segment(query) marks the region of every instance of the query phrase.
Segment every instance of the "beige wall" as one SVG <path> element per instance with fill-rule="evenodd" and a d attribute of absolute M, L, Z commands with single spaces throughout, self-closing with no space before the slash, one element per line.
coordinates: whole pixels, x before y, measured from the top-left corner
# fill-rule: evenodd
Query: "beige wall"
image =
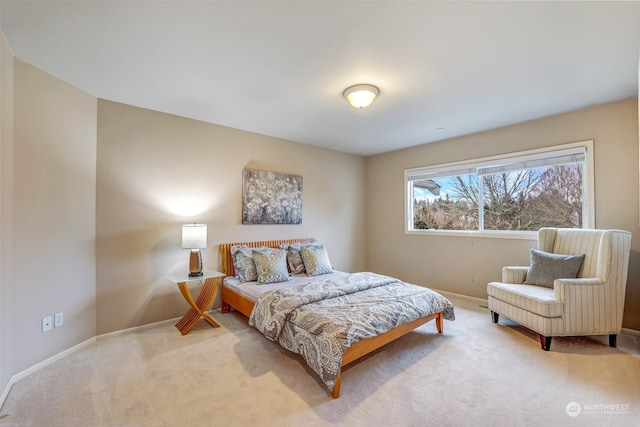
<path fill-rule="evenodd" d="M 97 231 L 97 332 L 104 333 L 184 315 L 189 307 L 167 275 L 188 271 L 188 251 L 181 249 L 181 224 L 195 222 L 208 224 L 208 248 L 202 251 L 204 268 L 219 269 L 218 244 L 226 242 L 313 236 L 327 246 L 332 263 L 341 270 L 361 270 L 365 267 L 364 202 L 364 158 L 355 156 L 107 101 L 99 100 L 98 108 Z M 241 195 L 242 171 L 244 167 L 301 175 L 303 179 L 303 223 L 299 225 L 241 225 Z"/>
<path fill-rule="evenodd" d="M 11 375 L 11 370 L 9 353 L 10 349 L 5 343 L 5 337 L 8 333 L 11 320 L 9 314 L 11 307 L 8 287 L 4 284 L 9 282 L 11 275 L 11 264 L 9 256 L 11 252 L 11 221 L 12 179 L 13 169 L 12 164 L 13 154 L 12 150 L 13 144 L 13 56 L 3 34 L 0 31 L 0 386 L 7 383 Z"/>
<path fill-rule="evenodd" d="M 528 265 L 528 249 L 535 241 L 501 239 L 412 235 L 404 234 L 404 169 L 470 159 L 590 139 L 594 140 L 595 165 L 596 227 L 626 229 L 633 233 L 632 250 L 623 327 L 640 330 L 640 241 L 638 187 L 638 106 L 636 98 L 623 101 L 463 137 L 371 157 L 366 159 L 367 233 L 368 245 L 367 268 L 381 273 L 395 275 L 409 281 L 438 289 L 486 299 L 486 283 L 500 279 L 502 265 Z"/>
<path fill-rule="evenodd" d="M 2 282 L 2 379 L 4 384 L 13 375 L 79 343 L 95 336 L 95 216 L 97 99 L 17 59 L 8 58 L 2 53 L 2 87 L 12 92 L 14 102 L 2 102 Z M 41 317 L 64 311 L 64 326 L 41 333 Z M 14 132 L 4 132 L 7 122 Z"/>

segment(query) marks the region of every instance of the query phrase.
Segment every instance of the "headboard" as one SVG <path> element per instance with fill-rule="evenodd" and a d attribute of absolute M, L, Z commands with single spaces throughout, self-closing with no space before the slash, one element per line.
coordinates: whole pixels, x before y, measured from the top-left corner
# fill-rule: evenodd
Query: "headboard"
<path fill-rule="evenodd" d="M 221 266 L 222 272 L 228 276 L 235 276 L 235 271 L 233 261 L 230 251 L 232 246 L 242 246 L 254 248 L 263 247 L 280 248 L 280 246 L 284 244 L 307 243 L 315 241 L 317 239 L 308 237 L 310 238 L 302 238 L 279 240 L 256 241 L 252 242 L 226 243 L 220 244 L 219 248 L 221 261 Z"/>

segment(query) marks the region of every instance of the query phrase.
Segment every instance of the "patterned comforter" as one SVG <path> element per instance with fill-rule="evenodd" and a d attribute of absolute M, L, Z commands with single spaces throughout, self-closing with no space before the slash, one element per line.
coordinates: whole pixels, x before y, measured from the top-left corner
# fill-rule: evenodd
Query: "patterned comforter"
<path fill-rule="evenodd" d="M 354 344 L 365 338 L 379 335 L 401 325 L 434 313 L 444 312 L 444 319 L 454 320 L 454 307 L 450 301 L 438 293 L 427 288 L 402 282 L 397 279 L 368 272 L 335 277 L 329 275 L 310 278 L 308 283 L 300 286 L 283 288 L 266 293 L 257 302 L 249 318 L 249 324 L 257 328 L 268 338 L 279 343 L 285 348 L 304 357 L 309 367 L 315 371 L 330 390 L 334 387 L 341 366 L 343 353 Z"/>

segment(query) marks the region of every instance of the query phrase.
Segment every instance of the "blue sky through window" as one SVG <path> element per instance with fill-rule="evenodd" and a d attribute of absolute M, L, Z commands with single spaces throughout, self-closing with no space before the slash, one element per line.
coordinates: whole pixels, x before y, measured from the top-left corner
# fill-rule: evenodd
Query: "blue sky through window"
<path fill-rule="evenodd" d="M 450 200 L 454 200 L 458 198 L 458 194 L 455 190 L 453 186 L 454 180 L 455 182 L 455 177 L 448 177 L 442 178 L 431 179 L 435 182 L 440 186 L 440 195 L 435 195 L 428 190 L 423 188 L 414 187 L 414 199 L 418 201 L 428 201 L 432 202 L 441 198 L 446 199 L 448 194 Z M 474 176 L 475 180 L 477 178 Z"/>

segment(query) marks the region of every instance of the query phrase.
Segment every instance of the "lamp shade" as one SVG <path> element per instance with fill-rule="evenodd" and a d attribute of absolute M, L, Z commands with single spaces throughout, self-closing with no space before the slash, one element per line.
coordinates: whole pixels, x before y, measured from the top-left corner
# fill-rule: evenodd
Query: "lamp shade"
<path fill-rule="evenodd" d="M 207 247 L 207 226 L 204 224 L 197 224 L 184 224 L 182 227 L 182 248 L 187 249 L 203 249 Z"/>
<path fill-rule="evenodd" d="M 346 98 L 350 105 L 356 108 L 364 108 L 370 105 L 379 93 L 379 89 L 375 86 L 367 84 L 359 84 L 348 88 L 343 92 L 343 96 Z"/>

